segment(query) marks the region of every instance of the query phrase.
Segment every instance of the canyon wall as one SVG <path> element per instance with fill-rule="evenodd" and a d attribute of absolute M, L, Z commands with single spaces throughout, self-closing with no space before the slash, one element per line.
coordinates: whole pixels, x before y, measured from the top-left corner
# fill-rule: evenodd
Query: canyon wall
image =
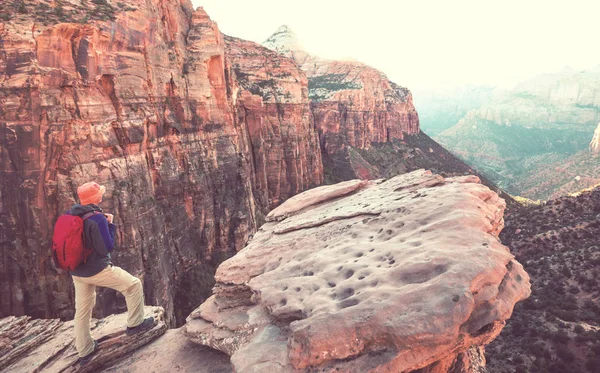
<path fill-rule="evenodd" d="M 348 158 L 348 147 L 359 149 L 369 149 L 372 144 L 389 142 L 393 140 L 402 140 L 404 136 L 418 134 L 420 130 L 418 115 L 414 107 L 411 92 L 389 80 L 385 74 L 371 67 L 357 61 L 334 61 L 321 58 L 304 51 L 302 44 L 291 29 L 284 25 L 262 44 L 267 47 L 295 60 L 307 76 L 311 109 L 319 136 L 325 164 L 338 157 Z"/>
<path fill-rule="evenodd" d="M 291 196 L 324 182 L 323 155 L 348 145 L 361 147 L 418 132 L 418 121 L 407 90 L 384 80 L 382 74 L 364 66 L 355 72 L 363 78 L 360 89 L 340 94 L 337 104 L 311 97 L 311 78 L 295 61 L 253 43 L 222 35 L 217 26 L 201 8 L 195 11 L 188 0 L 134 0 L 127 3 L 63 1 L 59 7 L 30 1 L 20 2 L 11 0 L 0 4 L 0 9 L 13 15 L 0 18 L 0 249 L 0 315 L 72 318 L 74 293 L 69 276 L 56 271 L 48 255 L 54 220 L 76 202 L 76 187 L 91 179 L 108 187 L 102 207 L 116 216 L 118 246 L 112 260 L 143 280 L 147 303 L 164 306 L 167 325 L 179 324 L 190 311 L 210 295 L 216 265 L 239 251 L 262 223 L 267 212 Z M 96 317 L 126 310 L 124 300 L 112 290 L 100 289 Z"/>
<path fill-rule="evenodd" d="M 231 64 L 239 88 L 236 105 L 238 122 L 247 129 L 250 139 L 253 174 L 253 182 L 255 197 L 261 202 L 261 206 L 276 206 L 289 197 L 322 180 L 322 163 L 318 137 L 310 112 L 310 104 L 308 96 L 308 82 L 302 71 L 295 65 L 294 61 L 255 43 L 231 37 L 225 37 L 226 47 L 226 55 Z"/>
<path fill-rule="evenodd" d="M 113 255 L 114 262 L 143 279 L 147 302 L 164 306 L 169 324 L 182 317 L 210 294 L 215 266 L 241 248 L 269 208 L 297 193 L 322 182 L 322 169 L 316 133 L 308 120 L 307 80 L 292 63 L 287 63 L 289 79 L 271 80 L 271 85 L 283 95 L 291 95 L 291 104 L 281 106 L 241 87 L 235 76 L 243 74 L 243 56 L 232 53 L 233 71 L 223 35 L 203 10 L 193 11 L 190 1 L 157 0 L 135 3 L 135 10 L 115 13 L 113 21 L 43 24 L 26 15 L 0 24 L 0 246 L 0 314 L 72 317 L 73 289 L 68 276 L 58 274 L 50 262 L 49 251 L 53 222 L 74 203 L 77 185 L 92 179 L 108 187 L 102 207 L 116 215 L 118 248 Z M 100 315 L 124 309 L 124 301 L 111 290 L 100 291 Z M 273 64 L 285 57 L 271 55 Z"/>

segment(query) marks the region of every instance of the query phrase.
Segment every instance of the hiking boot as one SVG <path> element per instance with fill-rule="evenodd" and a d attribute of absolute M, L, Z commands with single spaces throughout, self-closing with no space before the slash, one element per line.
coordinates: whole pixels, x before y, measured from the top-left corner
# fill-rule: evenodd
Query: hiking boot
<path fill-rule="evenodd" d="M 149 317 L 144 319 L 142 323 L 137 326 L 132 328 L 128 327 L 127 328 L 125 332 L 128 335 L 132 335 L 140 333 L 150 329 L 154 327 L 155 323 L 154 322 L 154 317 Z"/>
<path fill-rule="evenodd" d="M 95 353 L 98 349 L 98 343 L 95 339 L 94 342 L 94 346 L 92 352 L 91 352 L 87 355 L 78 359 L 79 364 L 82 365 L 83 365 L 89 362 L 92 358 Z"/>

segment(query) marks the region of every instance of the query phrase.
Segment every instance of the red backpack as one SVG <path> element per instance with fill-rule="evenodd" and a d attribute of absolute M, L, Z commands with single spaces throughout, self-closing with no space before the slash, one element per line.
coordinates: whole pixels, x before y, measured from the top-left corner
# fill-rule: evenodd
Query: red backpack
<path fill-rule="evenodd" d="M 91 212 L 83 215 L 82 217 L 68 214 L 60 216 L 55 224 L 52 242 L 52 255 L 57 266 L 66 271 L 72 271 L 87 260 L 93 249 L 86 249 L 84 241 L 84 221 L 95 214 L 97 212 Z"/>

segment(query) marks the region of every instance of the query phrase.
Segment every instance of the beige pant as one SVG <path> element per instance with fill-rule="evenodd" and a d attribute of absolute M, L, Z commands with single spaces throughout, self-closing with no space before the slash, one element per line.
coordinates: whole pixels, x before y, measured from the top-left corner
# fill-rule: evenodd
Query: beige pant
<path fill-rule="evenodd" d="M 75 341 L 76 348 L 80 357 L 84 357 L 93 351 L 93 341 L 90 329 L 90 323 L 92 312 L 96 302 L 96 286 L 111 288 L 120 292 L 125 296 L 128 312 L 127 327 L 134 327 L 142 323 L 144 316 L 144 300 L 142 284 L 140 280 L 121 268 L 110 265 L 101 272 L 91 277 L 82 277 L 72 276 L 75 288 L 75 304 L 76 310 L 74 323 Z"/>

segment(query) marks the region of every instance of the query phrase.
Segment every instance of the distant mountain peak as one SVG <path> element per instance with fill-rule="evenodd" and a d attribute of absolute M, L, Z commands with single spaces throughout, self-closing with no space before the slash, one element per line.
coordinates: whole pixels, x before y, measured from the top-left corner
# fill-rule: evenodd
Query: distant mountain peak
<path fill-rule="evenodd" d="M 558 72 L 561 73 L 575 73 L 576 71 L 573 67 L 569 66 L 565 66 Z"/>
<path fill-rule="evenodd" d="M 292 52 L 304 51 L 304 47 L 302 43 L 299 39 L 294 31 L 287 25 L 282 25 L 266 40 L 263 42 L 263 46 L 283 54 L 288 54 Z"/>
<path fill-rule="evenodd" d="M 280 26 L 276 31 L 275 34 L 279 33 L 283 33 L 294 34 L 294 33 L 290 26 L 283 24 L 285 25 Z"/>

